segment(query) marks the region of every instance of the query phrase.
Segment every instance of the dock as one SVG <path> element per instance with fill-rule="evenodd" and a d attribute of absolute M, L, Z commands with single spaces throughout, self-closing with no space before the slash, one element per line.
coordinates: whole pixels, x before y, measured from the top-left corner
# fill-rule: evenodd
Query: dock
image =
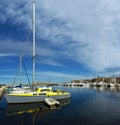
<path fill-rule="evenodd" d="M 0 89 L 0 100 L 2 96 L 5 92 L 6 88 L 6 86 L 1 86 Z"/>

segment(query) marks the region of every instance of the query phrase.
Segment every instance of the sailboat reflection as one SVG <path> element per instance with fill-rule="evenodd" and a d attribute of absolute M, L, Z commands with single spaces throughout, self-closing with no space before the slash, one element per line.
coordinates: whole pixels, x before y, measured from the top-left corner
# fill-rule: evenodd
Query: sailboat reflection
<path fill-rule="evenodd" d="M 56 105 L 49 107 L 48 107 L 42 102 L 37 103 L 23 104 L 11 104 L 7 106 L 6 110 L 7 114 L 12 114 L 10 115 L 19 114 L 28 113 L 33 114 L 37 114 L 35 115 L 42 113 L 44 111 L 46 111 L 52 109 L 61 109 L 62 107 L 63 106 L 69 104 L 71 101 L 70 97 L 69 99 L 67 99 L 59 100 L 60 104 L 60 106 L 54 106 Z"/>
<path fill-rule="evenodd" d="M 8 124 L 21 125 L 35 125 L 35 124 L 39 118 L 45 116 L 43 115 L 47 115 L 47 113 L 57 109 L 58 110 L 62 109 L 62 107 L 70 103 L 71 101 L 70 97 L 69 99 L 59 100 L 60 104 L 60 106 L 59 107 L 55 106 L 51 107 L 48 107 L 43 103 L 42 102 L 38 103 L 22 104 L 8 104 L 6 110 L 5 109 L 6 115 L 3 116 L 5 117 L 0 119 L 1 124 L 8 125 Z"/>

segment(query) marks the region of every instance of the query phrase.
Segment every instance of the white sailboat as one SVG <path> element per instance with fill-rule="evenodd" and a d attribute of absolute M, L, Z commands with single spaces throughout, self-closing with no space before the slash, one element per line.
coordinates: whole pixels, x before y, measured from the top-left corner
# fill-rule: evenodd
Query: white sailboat
<path fill-rule="evenodd" d="M 20 92 L 22 91 L 18 91 L 17 93 L 10 93 L 3 95 L 5 96 L 8 103 L 8 104 L 23 103 L 30 103 L 44 101 L 46 97 L 50 97 L 57 100 L 62 99 L 70 98 L 71 96 L 69 92 L 63 92 L 59 90 L 55 91 L 51 90 L 53 89 L 49 87 L 42 87 L 44 88 L 39 88 L 36 90 L 24 91 Z M 33 70 L 32 74 L 33 78 L 32 79 L 32 83 L 36 82 L 35 81 L 35 1 L 33 1 L 33 58 L 32 56 L 33 60 Z"/>
<path fill-rule="evenodd" d="M 22 83 L 22 56 L 20 56 L 20 84 L 18 85 L 15 84 L 15 80 L 13 83 L 12 87 L 9 88 L 11 89 L 9 89 L 11 94 L 15 94 L 20 93 L 30 92 L 31 91 L 29 86 L 23 86 Z"/>

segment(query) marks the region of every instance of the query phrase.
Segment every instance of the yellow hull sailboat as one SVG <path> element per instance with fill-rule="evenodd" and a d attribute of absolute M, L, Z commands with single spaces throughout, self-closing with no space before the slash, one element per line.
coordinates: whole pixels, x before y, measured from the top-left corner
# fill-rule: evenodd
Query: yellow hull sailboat
<path fill-rule="evenodd" d="M 70 93 L 66 92 L 63 92 L 59 90 L 55 91 L 51 90 L 53 89 L 49 87 L 41 87 L 43 88 L 39 88 L 35 90 L 32 90 L 32 89 L 28 91 L 27 89 L 27 91 L 23 89 L 17 90 L 17 92 L 13 92 L 13 91 L 7 94 L 5 94 L 6 99 L 9 105 L 10 102 L 11 104 L 18 103 L 30 103 L 43 101 L 46 99 L 44 98 L 50 97 L 57 100 L 62 99 L 70 98 L 71 97 Z M 35 80 L 35 1 L 33 1 L 33 24 L 32 22 L 33 26 L 33 58 L 32 56 L 33 62 L 33 82 L 32 80 L 33 84 Z"/>

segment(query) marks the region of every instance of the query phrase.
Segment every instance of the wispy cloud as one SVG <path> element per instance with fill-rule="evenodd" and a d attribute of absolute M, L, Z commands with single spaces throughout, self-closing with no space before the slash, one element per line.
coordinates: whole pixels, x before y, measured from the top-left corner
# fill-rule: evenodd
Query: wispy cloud
<path fill-rule="evenodd" d="M 53 66 L 58 66 L 63 67 L 65 66 L 60 63 L 56 61 L 53 61 L 49 59 L 46 59 L 42 61 L 42 63 L 47 64 Z"/>
<path fill-rule="evenodd" d="M 56 72 L 48 71 L 50 72 L 37 72 L 36 75 L 36 79 L 40 79 L 44 81 L 48 80 L 49 82 L 49 80 L 52 81 L 58 81 L 61 82 L 59 81 L 65 82 L 69 82 L 74 79 L 78 79 L 82 78 L 78 75 L 70 74 L 66 73 Z"/>
<path fill-rule="evenodd" d="M 36 74 L 36 81 L 42 81 L 57 82 L 69 82 L 74 79 L 80 79 L 82 78 L 78 75 L 71 74 L 58 72 L 51 72 L 53 71 L 45 72 L 41 72 L 37 71 Z M 18 76 L 17 78 L 15 74 L 13 75 L 8 74 L 4 74 L 0 75 L 1 80 L 5 78 L 9 79 L 5 81 L 8 81 L 8 83 L 12 82 L 11 83 L 15 80 L 15 76 L 16 77 L 16 81 L 14 82 L 18 83 L 16 82 L 20 82 L 20 76 Z M 23 75 L 22 76 L 22 81 L 26 83 L 27 79 L 27 76 Z M 32 74 L 30 74 L 29 77 L 30 81 L 32 78 Z M 83 80 L 85 77 L 82 77 Z M 8 71 L 3 71 L 6 72 Z"/>
<path fill-rule="evenodd" d="M 11 57 L 12 56 L 13 57 L 17 55 L 14 53 L 2 53 L 1 55 L 0 53 L 0 57 Z"/>
<path fill-rule="evenodd" d="M 14 41 L 11 39 L 5 39 L 0 41 L 0 47 L 1 45 L 0 50 L 0 54 L 1 52 L 0 57 L 9 56 L 19 56 L 22 52 L 24 49 L 23 49 L 26 45 L 26 44 L 24 41 Z M 32 48 L 30 51 L 31 46 L 29 42 L 29 45 L 28 43 L 27 46 L 30 46 L 30 47 L 26 49 L 26 52 L 27 54 L 31 52 Z"/>
<path fill-rule="evenodd" d="M 74 2 L 73 0 L 69 1 L 60 1 L 53 1 L 51 2 L 47 1 L 45 5 L 46 9 L 50 11 L 53 15 L 53 16 L 62 20 L 65 22 L 64 26 L 68 26 L 69 31 L 68 31 L 64 33 L 60 30 L 66 31 L 66 28 L 65 28 L 58 30 L 60 32 L 51 32 L 57 34 L 57 33 L 62 35 L 62 33 L 63 33 L 66 39 L 66 37 L 72 38 L 67 40 L 67 41 L 62 39 L 60 43 L 62 47 L 66 47 L 62 54 L 64 54 L 76 61 L 81 62 L 85 64 L 90 68 L 96 71 L 103 71 L 108 69 L 109 68 L 115 68 L 120 67 L 120 57 L 118 53 L 120 52 L 119 48 L 120 48 L 119 36 L 118 32 L 119 32 L 118 27 L 120 27 L 119 20 L 119 14 L 120 10 L 118 6 L 119 5 L 119 1 L 115 0 L 114 2 L 113 0 L 104 2 L 103 0 L 98 2 L 99 1 L 95 2 L 95 0 L 89 1 L 88 0 L 84 1 L 78 1 Z M 59 45 L 59 43 L 53 40 L 55 39 L 55 38 L 51 41 Z M 65 4 L 63 6 L 62 2 Z M 69 41 L 70 41 L 72 42 L 70 44 Z M 68 41 L 69 44 L 67 44 Z"/>
<path fill-rule="evenodd" d="M 119 7 L 120 1 L 116 0 L 103 0 L 99 1 L 93 0 L 76 0 L 76 2 L 73 0 L 50 0 L 52 1 L 46 0 L 42 0 L 40 1 L 36 0 L 37 4 L 36 3 L 37 29 L 37 39 L 39 43 L 38 49 L 42 44 L 41 49 L 45 49 L 46 55 L 42 54 L 44 56 L 55 56 L 51 62 L 51 66 L 57 64 L 56 58 L 61 57 L 65 59 L 69 58 L 77 62 L 82 63 L 88 68 L 92 70 L 97 72 L 101 72 L 106 71 L 111 68 L 120 68 L 120 40 L 119 34 L 120 30 L 120 9 Z M 31 0 L 24 0 L 24 3 L 19 0 L 15 1 L 8 4 L 8 1 L 4 0 L 0 6 L 0 8 L 3 12 L 0 18 L 3 23 L 10 18 L 12 25 L 19 24 L 24 23 L 27 29 L 30 26 L 31 14 Z M 43 42 L 39 39 L 44 39 L 44 44 Z M 7 5 L 7 9 L 3 8 Z M 50 60 L 49 63 L 50 65 Z"/>

